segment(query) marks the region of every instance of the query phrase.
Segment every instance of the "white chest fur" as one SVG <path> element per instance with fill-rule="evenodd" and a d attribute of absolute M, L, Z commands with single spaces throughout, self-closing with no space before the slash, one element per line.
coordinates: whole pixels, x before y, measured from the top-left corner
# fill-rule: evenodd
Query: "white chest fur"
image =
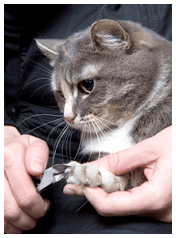
<path fill-rule="evenodd" d="M 128 122 L 121 128 L 116 129 L 112 131 L 107 132 L 106 135 L 100 137 L 100 136 L 93 138 L 84 142 L 83 144 L 83 148 L 82 152 L 87 154 L 91 153 L 99 153 L 99 151 L 101 152 L 110 153 L 114 153 L 128 148 L 133 146 L 134 144 L 133 140 L 132 139 L 129 135 L 129 133 L 131 129 L 131 123 Z M 100 132 L 99 135 L 101 134 Z"/>

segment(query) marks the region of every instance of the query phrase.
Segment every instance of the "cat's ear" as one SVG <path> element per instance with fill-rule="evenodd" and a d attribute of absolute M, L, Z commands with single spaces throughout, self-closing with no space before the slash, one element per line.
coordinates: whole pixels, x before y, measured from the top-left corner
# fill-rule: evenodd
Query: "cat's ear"
<path fill-rule="evenodd" d="M 53 60 L 57 57 L 58 53 L 58 49 L 63 43 L 64 45 L 65 40 L 53 39 L 35 39 L 36 42 L 38 47 L 42 52 L 42 53 L 50 59 Z"/>
<path fill-rule="evenodd" d="M 91 37 L 93 42 L 95 46 L 102 48 L 106 48 L 113 49 L 117 48 L 122 47 L 126 49 L 130 49 L 131 48 L 131 44 L 129 34 L 116 22 L 112 20 L 100 20 L 102 21 L 95 22 L 91 27 Z"/>

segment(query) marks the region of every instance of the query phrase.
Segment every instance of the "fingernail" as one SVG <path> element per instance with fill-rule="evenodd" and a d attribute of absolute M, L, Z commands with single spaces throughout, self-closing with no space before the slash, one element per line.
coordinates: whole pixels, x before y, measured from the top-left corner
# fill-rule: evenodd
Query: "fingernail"
<path fill-rule="evenodd" d="M 41 159 L 37 158 L 35 158 L 31 161 L 30 166 L 33 171 L 42 173 L 44 170 L 44 163 Z"/>
<path fill-rule="evenodd" d="M 86 187 L 84 191 L 84 193 L 88 201 L 91 201 L 92 198 L 90 194 L 90 188 L 88 187 Z"/>
<path fill-rule="evenodd" d="M 69 195 L 76 195 L 76 193 L 72 190 L 68 189 L 64 189 L 63 192 L 64 194 Z"/>
<path fill-rule="evenodd" d="M 45 201 L 45 211 L 48 211 L 51 203 L 49 202 L 51 201 Z"/>

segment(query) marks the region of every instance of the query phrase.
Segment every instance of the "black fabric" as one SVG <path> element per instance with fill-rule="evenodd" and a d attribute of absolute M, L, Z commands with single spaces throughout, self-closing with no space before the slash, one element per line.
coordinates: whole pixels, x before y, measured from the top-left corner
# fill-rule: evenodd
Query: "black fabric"
<path fill-rule="evenodd" d="M 144 26 L 149 28 L 168 39 L 172 40 L 172 5 L 155 4 L 142 5 L 133 5 L 129 4 L 121 5 L 101 5 L 97 4 L 89 5 L 26 5 L 5 5 L 5 26 L 4 30 L 5 38 L 5 114 L 4 116 L 6 125 L 12 125 L 17 127 L 21 134 L 28 133 L 47 141 L 50 149 L 50 156 L 48 166 L 53 163 L 67 162 L 75 157 L 79 160 L 84 160 L 76 154 L 79 147 L 79 132 L 75 132 L 72 136 L 71 141 L 71 154 L 70 154 L 68 134 L 65 138 L 68 142 L 64 144 L 62 139 L 53 161 L 53 153 L 56 143 L 58 142 L 65 125 L 62 125 L 54 131 L 53 129 L 56 124 L 57 115 L 61 115 L 59 108 L 57 106 L 54 96 L 49 88 L 49 79 L 52 69 L 47 58 L 38 50 L 34 40 L 36 38 L 56 38 L 65 39 L 75 32 L 84 29 L 89 26 L 98 19 L 129 20 L 140 23 Z M 169 234 L 173 231 L 171 224 L 164 223 L 150 218 L 145 218 L 133 216 L 125 217 L 116 217 L 108 218 L 100 216 L 88 202 L 82 209 L 75 213 L 76 210 L 85 202 L 85 198 L 67 196 L 62 193 L 64 182 L 55 185 L 47 190 L 43 195 L 51 200 L 52 205 L 48 213 L 44 218 L 40 219 L 37 225 L 33 230 L 24 232 L 25 233 L 102 233 L 135 234 Z"/>

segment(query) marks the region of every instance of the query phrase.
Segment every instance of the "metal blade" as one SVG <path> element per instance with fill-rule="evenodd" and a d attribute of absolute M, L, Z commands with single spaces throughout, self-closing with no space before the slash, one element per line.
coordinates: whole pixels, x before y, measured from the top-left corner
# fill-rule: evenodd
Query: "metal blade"
<path fill-rule="evenodd" d="M 47 187 L 51 184 L 53 183 L 53 168 L 51 167 L 47 169 L 43 172 L 43 175 L 41 179 L 40 183 L 36 188 L 37 192 L 41 192 Z"/>

